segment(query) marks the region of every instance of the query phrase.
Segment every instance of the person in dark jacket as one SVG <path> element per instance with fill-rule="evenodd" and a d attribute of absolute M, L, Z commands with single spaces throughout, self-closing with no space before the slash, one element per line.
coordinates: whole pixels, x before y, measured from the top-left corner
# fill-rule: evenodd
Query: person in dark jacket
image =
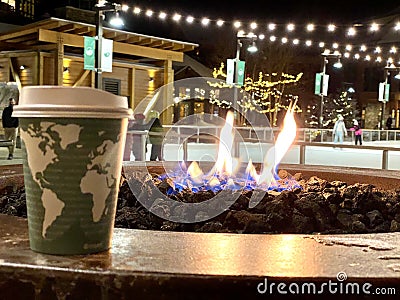
<path fill-rule="evenodd" d="M 145 115 L 141 113 L 139 113 L 134 115 L 134 122 L 131 123 L 128 128 L 128 134 L 132 134 L 132 147 L 131 147 L 133 155 L 135 156 L 135 161 L 143 161 L 146 159 L 145 154 L 147 147 L 146 139 L 147 134 L 143 133 L 134 133 L 134 131 L 144 131 L 149 130 L 150 125 L 148 124 L 150 123 L 145 123 Z"/>
<path fill-rule="evenodd" d="M 152 143 L 150 160 L 155 162 L 158 158 L 159 161 L 163 160 L 162 155 L 163 130 L 163 128 L 159 118 L 154 118 L 149 121 L 149 124 L 151 124 L 149 135 L 149 138 L 151 145 Z"/>
<path fill-rule="evenodd" d="M 14 98 L 10 98 L 9 101 L 9 105 L 3 110 L 2 117 L 2 125 L 4 129 L 4 139 L 12 141 L 12 145 L 8 147 L 9 154 L 8 157 L 9 160 L 13 159 L 17 136 L 17 131 L 19 124 L 19 119 L 15 117 L 12 117 L 13 110 L 13 106 L 17 103 L 16 102 Z"/>

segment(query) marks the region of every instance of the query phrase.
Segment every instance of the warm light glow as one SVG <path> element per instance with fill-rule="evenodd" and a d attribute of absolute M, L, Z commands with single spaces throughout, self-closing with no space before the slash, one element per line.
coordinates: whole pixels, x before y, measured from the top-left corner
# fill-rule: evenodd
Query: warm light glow
<path fill-rule="evenodd" d="M 270 36 L 270 41 L 272 42 L 276 41 L 276 37 L 274 36 Z"/>
<path fill-rule="evenodd" d="M 347 51 L 351 51 L 352 49 L 352 45 L 349 44 L 345 46 L 347 47 L 345 48 Z"/>
<path fill-rule="evenodd" d="M 287 30 L 291 32 L 292 31 L 294 31 L 295 27 L 296 26 L 292 23 L 291 23 L 287 25 Z"/>
<path fill-rule="evenodd" d="M 125 4 L 123 6 L 122 4 L 121 10 L 125 12 L 129 10 L 129 6 Z"/>
<path fill-rule="evenodd" d="M 151 10 L 147 10 L 145 14 L 147 15 L 145 16 L 151 17 L 153 15 L 153 11 Z"/>
<path fill-rule="evenodd" d="M 232 175 L 232 157 L 231 153 L 232 149 L 234 136 L 233 131 L 234 114 L 230 111 L 227 112 L 225 124 L 221 130 L 219 146 L 217 160 L 214 167 L 217 174 L 223 174 Z"/>
<path fill-rule="evenodd" d="M 299 39 L 294 39 L 293 42 L 294 45 L 298 45 L 299 43 Z"/>
<path fill-rule="evenodd" d="M 376 59 L 376 62 L 382 62 L 382 57 L 378 56 Z"/>
<path fill-rule="evenodd" d="M 188 16 L 186 19 L 187 22 L 189 23 L 193 23 L 194 21 L 194 17 L 192 16 Z"/>
<path fill-rule="evenodd" d="M 265 39 L 265 35 L 264 34 L 260 34 L 258 37 L 258 39 L 263 40 Z"/>
<path fill-rule="evenodd" d="M 362 45 L 361 44 L 360 51 L 365 52 L 367 49 L 368 48 L 364 45 Z"/>
<path fill-rule="evenodd" d="M 352 27 L 348 29 L 347 35 L 350 36 L 355 36 L 356 32 L 355 28 L 353 27 Z"/>
<path fill-rule="evenodd" d="M 159 14 L 159 18 L 162 19 L 166 19 L 167 15 L 165 12 L 160 12 Z"/>
<path fill-rule="evenodd" d="M 234 27 L 237 28 L 241 27 L 241 22 L 239 21 L 235 21 L 234 23 Z"/>
<path fill-rule="evenodd" d="M 392 46 L 390 50 L 390 53 L 394 53 L 392 54 L 397 53 L 397 48 L 394 46 Z"/>
<path fill-rule="evenodd" d="M 268 24 L 268 28 L 271 32 L 272 31 L 276 29 L 276 24 L 272 23 Z"/>
<path fill-rule="evenodd" d="M 360 56 L 357 52 L 354 56 L 354 58 L 358 60 L 360 57 Z"/>
<path fill-rule="evenodd" d="M 308 40 L 305 42 L 306 46 L 311 46 L 312 45 L 312 41 L 310 40 Z"/>
<path fill-rule="evenodd" d="M 350 53 L 349 52 L 345 52 L 344 55 L 345 58 L 349 58 L 350 57 Z"/>
<path fill-rule="evenodd" d="M 220 27 L 223 26 L 224 22 L 224 21 L 220 19 L 218 20 L 217 20 L 216 24 L 218 24 L 216 25 Z"/>
<path fill-rule="evenodd" d="M 177 22 L 181 20 L 181 15 L 176 13 L 174 14 L 172 19 Z"/>
<path fill-rule="evenodd" d="M 381 53 L 381 49 L 378 45 L 378 47 L 376 47 L 374 52 L 377 53 Z"/>
<path fill-rule="evenodd" d="M 376 23 L 372 23 L 370 27 L 370 31 L 375 32 L 379 30 L 379 25 Z"/>
<path fill-rule="evenodd" d="M 397 32 L 398 31 L 400 30 L 400 22 L 397 22 L 394 28 Z"/>
<path fill-rule="evenodd" d="M 133 13 L 136 14 L 140 14 L 141 10 L 139 7 L 135 7 L 133 10 Z"/>
<path fill-rule="evenodd" d="M 201 22 L 203 26 L 207 26 L 210 22 L 210 19 L 208 18 L 203 18 L 201 21 Z"/>
<path fill-rule="evenodd" d="M 238 37 L 241 37 L 245 35 L 245 34 L 244 30 L 239 30 L 237 34 Z"/>
<path fill-rule="evenodd" d="M 331 32 L 335 31 L 336 27 L 334 24 L 329 24 L 328 27 L 328 31 Z"/>
<path fill-rule="evenodd" d="M 281 41 L 283 44 L 287 43 L 288 39 L 285 37 L 284 36 L 281 40 Z"/>
<path fill-rule="evenodd" d="M 252 22 L 250 25 L 250 28 L 253 30 L 257 28 L 257 23 L 256 22 Z"/>
<path fill-rule="evenodd" d="M 326 45 L 325 44 L 324 42 L 319 42 L 319 47 L 322 48 Z"/>
<path fill-rule="evenodd" d="M 338 42 L 337 44 L 336 42 L 332 44 L 332 46 L 335 50 L 336 49 L 339 47 Z"/>
<path fill-rule="evenodd" d="M 365 59 L 366 61 L 370 61 L 371 59 L 370 55 L 366 55 Z"/>
<path fill-rule="evenodd" d="M 328 49 L 324 49 L 323 53 L 321 54 L 325 55 L 329 55 L 330 54 L 330 50 Z"/>
<path fill-rule="evenodd" d="M 306 31 L 310 31 L 308 32 L 314 31 L 315 27 L 315 25 L 313 24 L 308 24 L 306 28 L 308 30 Z"/>

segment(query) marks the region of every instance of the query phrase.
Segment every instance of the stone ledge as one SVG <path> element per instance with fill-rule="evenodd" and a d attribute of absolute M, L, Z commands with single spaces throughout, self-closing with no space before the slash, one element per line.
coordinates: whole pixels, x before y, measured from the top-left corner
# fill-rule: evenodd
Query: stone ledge
<path fill-rule="evenodd" d="M 257 285 L 267 277 L 269 282 L 299 283 L 310 282 L 320 283 L 335 279 L 338 272 L 345 272 L 348 277 L 347 282 L 371 283 L 375 286 L 396 287 L 398 296 L 400 292 L 399 274 L 400 268 L 400 233 L 357 235 L 314 236 L 298 235 L 257 235 L 169 232 L 115 229 L 112 249 L 96 254 L 83 256 L 53 256 L 34 252 L 29 249 L 27 223 L 25 219 L 0 214 L 0 281 L 1 299 L 198 299 L 255 298 L 260 296 L 257 292 Z M 338 297 L 327 293 L 326 297 Z"/>

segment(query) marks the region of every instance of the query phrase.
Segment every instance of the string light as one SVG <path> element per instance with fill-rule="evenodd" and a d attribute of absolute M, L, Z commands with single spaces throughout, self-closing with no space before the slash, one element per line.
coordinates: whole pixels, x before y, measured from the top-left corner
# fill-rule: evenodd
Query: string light
<path fill-rule="evenodd" d="M 214 24 L 219 27 L 221 27 L 226 24 L 230 25 L 237 29 L 245 28 L 246 24 L 239 20 L 233 21 L 220 19 L 214 20 L 210 18 L 198 18 L 191 15 L 185 16 L 175 13 L 174 14 L 163 11 L 156 12 L 151 9 L 142 9 L 137 6 L 131 7 L 124 4 L 121 8 L 123 12 L 127 12 L 131 11 L 134 15 L 140 16 L 142 14 L 150 18 L 156 14 L 160 20 L 166 20 L 171 19 L 178 23 L 183 17 L 188 24 L 193 24 L 197 20 L 200 25 L 207 26 Z M 349 27 L 345 30 L 346 36 L 342 36 L 345 41 L 346 37 L 352 37 L 356 35 L 366 34 L 372 34 L 382 30 L 389 30 L 389 25 L 385 25 L 374 22 L 369 24 L 355 24 Z M 320 49 L 325 47 L 326 41 L 315 42 L 311 39 L 303 40 L 297 37 L 289 40 L 287 37 L 277 37 L 276 35 L 270 36 L 261 32 L 257 34 L 259 39 L 266 39 L 273 42 L 279 39 L 284 44 L 290 43 L 295 46 L 304 45 L 308 47 L 314 45 L 318 45 Z M 309 34 L 319 34 L 318 28 L 324 28 L 329 33 L 335 32 L 340 28 L 345 28 L 345 25 L 339 25 L 331 23 L 326 25 L 320 24 L 317 25 L 311 23 L 303 25 L 304 30 Z M 335 49 L 342 49 L 341 52 L 351 52 L 353 48 L 357 47 L 359 51 L 365 53 L 364 58 L 367 54 L 372 59 L 373 53 L 367 53 L 367 46 L 363 44 L 362 45 L 352 44 L 342 45 L 336 41 L 332 46 Z M 285 24 L 266 23 L 264 29 L 270 32 L 274 31 L 283 26 L 289 32 L 295 32 L 296 24 L 292 23 L 284 25 Z M 381 55 L 398 55 L 397 47 L 394 45 L 385 46 L 386 49 L 381 45 L 381 51 L 374 54 L 381 54 L 375 61 L 379 62 L 385 60 Z M 262 32 L 263 29 L 262 23 L 254 21 L 247 23 L 251 30 L 255 30 L 259 28 Z M 400 31 L 400 21 L 392 25 L 392 30 L 397 32 Z M 349 58 L 361 59 L 361 55 L 358 53 L 353 54 L 349 53 Z M 372 50 L 376 45 L 369 45 Z M 337 33 L 334 38 L 338 38 Z"/>

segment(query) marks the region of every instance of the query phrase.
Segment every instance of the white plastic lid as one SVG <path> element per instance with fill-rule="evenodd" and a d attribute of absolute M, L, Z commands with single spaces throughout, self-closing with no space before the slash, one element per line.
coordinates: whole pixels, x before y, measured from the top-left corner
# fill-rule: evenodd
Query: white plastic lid
<path fill-rule="evenodd" d="M 86 87 L 50 86 L 28 86 L 22 88 L 19 104 L 14 106 L 13 111 L 13 116 L 18 117 L 50 117 L 73 118 L 125 118 L 132 115 L 132 110 L 128 108 L 128 102 L 126 97 L 120 96 L 98 89 Z"/>

